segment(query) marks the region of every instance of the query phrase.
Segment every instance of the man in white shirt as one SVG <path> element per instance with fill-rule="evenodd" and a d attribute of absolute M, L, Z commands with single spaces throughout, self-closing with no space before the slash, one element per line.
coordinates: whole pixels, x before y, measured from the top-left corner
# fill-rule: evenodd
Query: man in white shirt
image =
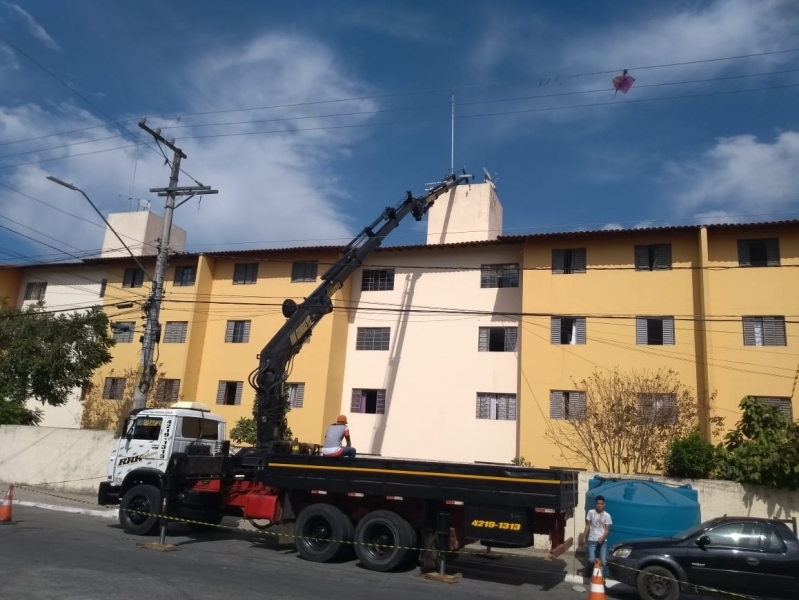
<path fill-rule="evenodd" d="M 329 426 L 326 434 L 322 452 L 322 456 L 333 458 L 337 457 L 354 458 L 356 455 L 356 450 L 352 446 L 346 416 L 341 414 L 337 419 L 336 423 Z M 346 447 L 341 446 L 344 439 L 346 442 Z"/>
<path fill-rule="evenodd" d="M 596 497 L 595 508 L 588 511 L 586 517 L 586 524 L 584 533 L 584 537 L 586 542 L 587 558 L 587 572 L 591 573 L 598 554 L 602 567 L 603 573 L 603 577 L 606 576 L 607 570 L 606 564 L 608 551 L 608 545 L 606 542 L 612 522 L 611 515 L 604 510 L 605 504 L 605 498 L 600 495 Z"/>

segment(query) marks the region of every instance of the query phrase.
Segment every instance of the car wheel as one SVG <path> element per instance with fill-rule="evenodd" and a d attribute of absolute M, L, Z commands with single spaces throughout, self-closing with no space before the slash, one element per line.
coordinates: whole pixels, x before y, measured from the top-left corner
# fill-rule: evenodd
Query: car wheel
<path fill-rule="evenodd" d="M 669 568 L 653 565 L 644 568 L 637 578 L 637 590 L 642 600 L 677 600 L 680 595 L 679 583 L 675 575 Z"/>

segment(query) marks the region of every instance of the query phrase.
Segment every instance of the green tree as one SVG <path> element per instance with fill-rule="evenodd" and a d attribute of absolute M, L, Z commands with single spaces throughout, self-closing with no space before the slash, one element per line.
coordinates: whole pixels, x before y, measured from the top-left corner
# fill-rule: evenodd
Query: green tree
<path fill-rule="evenodd" d="M 250 446 L 257 446 L 257 429 L 256 425 L 257 411 L 257 397 L 253 402 L 252 418 L 240 418 L 230 432 L 230 436 L 231 440 L 239 444 Z M 293 439 L 293 434 L 287 423 L 287 415 L 290 410 L 290 406 L 288 392 L 288 387 L 284 385 L 283 390 L 284 422 L 284 440 L 289 441 Z"/>
<path fill-rule="evenodd" d="M 719 448 L 722 454 L 719 472 L 719 477 L 741 483 L 757 484 L 776 488 L 799 489 L 799 423 L 793 422 L 775 407 L 746 396 L 740 403 L 742 415 L 734 430 L 727 434 L 723 443 Z"/>
<path fill-rule="evenodd" d="M 72 391 L 89 383 L 93 372 L 111 360 L 110 349 L 115 343 L 110 333 L 108 319 L 98 306 L 80 313 L 54 313 L 46 310 L 41 302 L 21 310 L 13 308 L 5 302 L 0 306 L 0 424 L 38 425 L 43 415 L 40 408 L 27 408 L 27 401 L 32 398 L 43 405 L 60 406 L 67 402 Z"/>
<path fill-rule="evenodd" d="M 699 429 L 695 429 L 688 437 L 673 440 L 666 461 L 664 475 L 671 477 L 697 479 L 707 479 L 713 474 L 718 465 L 718 449 L 712 444 L 702 439 Z"/>

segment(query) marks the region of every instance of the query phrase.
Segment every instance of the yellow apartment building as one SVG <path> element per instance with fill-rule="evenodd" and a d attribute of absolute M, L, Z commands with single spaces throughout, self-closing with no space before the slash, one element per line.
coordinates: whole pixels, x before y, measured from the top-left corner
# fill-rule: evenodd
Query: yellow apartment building
<path fill-rule="evenodd" d="M 703 406 L 715 391 L 715 408 L 732 428 L 738 417 L 738 403 L 745 394 L 764 398 L 795 418 L 799 293 L 799 221 L 502 236 L 502 208 L 490 182 L 458 187 L 451 197 L 440 199 L 427 215 L 427 244 L 383 248 L 374 253 L 333 298 L 335 311 L 323 319 L 292 365 L 290 427 L 302 441 L 320 442 L 326 426 L 340 412 L 349 416 L 358 452 L 428 459 L 503 462 L 522 455 L 536 466 L 583 466 L 543 437 L 552 422 L 570 418 L 568 408 L 581 402 L 575 384 L 596 370 L 672 368 L 696 393 Z M 257 355 L 284 321 L 279 307 L 286 297 L 299 302 L 313 290 L 321 274 L 340 256 L 340 248 L 328 246 L 186 254 L 179 246 L 169 263 L 160 320 L 162 327 L 156 358 L 167 381 L 163 394 L 207 403 L 232 426 L 240 417 L 251 417 L 254 395 L 247 378 L 258 365 Z M 41 297 L 50 308 L 103 305 L 117 329 L 113 360 L 94 377 L 110 401 L 119 393 L 113 376 L 138 365 L 143 327 L 141 307 L 151 286 L 132 258 L 117 251 L 78 263 L 2 269 L 0 292 L 18 306 Z M 69 411 L 47 411 L 44 425 L 72 427 L 81 402 L 77 393 Z M 145 250 L 153 245 L 151 222 L 142 232 L 127 231 Z M 148 272 L 155 266 L 152 253 L 138 257 Z"/>

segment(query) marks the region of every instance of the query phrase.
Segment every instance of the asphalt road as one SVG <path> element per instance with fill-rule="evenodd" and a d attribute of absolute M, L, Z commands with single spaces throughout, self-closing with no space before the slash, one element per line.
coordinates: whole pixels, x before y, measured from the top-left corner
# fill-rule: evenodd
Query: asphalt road
<path fill-rule="evenodd" d="M 452 572 L 461 578 L 455 585 L 429 581 L 420 576 L 418 570 L 385 574 L 364 570 L 355 560 L 338 564 L 315 564 L 300 559 L 290 547 L 276 547 L 244 533 L 214 532 L 195 533 L 181 525 L 173 526 L 167 541 L 178 548 L 176 552 L 164 553 L 138 548 L 137 543 L 158 541 L 152 538 L 139 538 L 125 534 L 114 520 L 19 506 L 14 506 L 14 523 L 0 526 L 0 598 L 72 599 L 145 598 L 149 600 L 212 599 L 239 597 L 266 597 L 284 599 L 409 600 L 427 598 L 468 600 L 474 598 L 545 598 L 553 600 L 587 598 L 588 593 L 575 591 L 572 584 L 563 581 L 563 574 L 536 570 L 533 561 L 525 562 L 508 557 L 495 561 L 463 557 Z M 637 600 L 636 592 L 618 587 L 608 591 L 608 597 L 620 600 Z"/>

